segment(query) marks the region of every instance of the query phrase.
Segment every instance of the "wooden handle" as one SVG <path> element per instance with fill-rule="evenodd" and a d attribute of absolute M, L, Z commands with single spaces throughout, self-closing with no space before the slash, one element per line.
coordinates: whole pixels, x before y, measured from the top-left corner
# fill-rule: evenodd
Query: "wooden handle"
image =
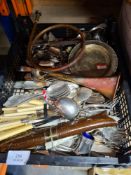
<path fill-rule="evenodd" d="M 20 112 L 8 114 L 4 114 L 3 117 L 14 117 L 19 116 L 17 117 L 30 114 L 36 114 L 36 111 L 34 110 L 32 111 L 30 111 Z"/>
<path fill-rule="evenodd" d="M 20 116 L 13 116 L 11 117 L 9 116 L 10 117 L 0 116 L 0 122 L 9 121 L 19 120 L 29 117 L 28 115 L 24 115 Z"/>
<path fill-rule="evenodd" d="M 27 103 L 23 103 L 19 105 L 18 104 L 17 108 L 24 108 L 33 107 L 34 105 Z"/>
<path fill-rule="evenodd" d="M 41 106 L 35 106 L 30 108 L 26 108 L 22 109 L 24 108 L 20 109 L 17 109 L 17 112 L 21 113 L 22 112 L 30 111 L 43 110 L 43 105 Z"/>
<path fill-rule="evenodd" d="M 8 122 L 0 123 L 0 132 L 3 131 L 7 130 L 18 127 L 25 125 L 19 120 L 19 121 Z"/>
<path fill-rule="evenodd" d="M 17 107 L 11 107 L 7 108 L 2 108 L 2 111 L 5 113 L 3 114 L 15 113 L 17 111 Z"/>
<path fill-rule="evenodd" d="M 24 125 L 20 127 L 18 127 L 11 129 L 1 132 L 0 133 L 0 141 L 7 139 L 16 135 L 24 132 L 29 130 L 33 128 L 31 124 L 30 126 L 28 123 L 28 125 Z"/>
<path fill-rule="evenodd" d="M 17 110 L 17 107 L 10 107 L 6 108 L 2 108 L 2 111 L 12 111 Z"/>
<path fill-rule="evenodd" d="M 33 100 L 29 101 L 29 104 L 38 105 L 43 105 L 44 103 L 44 101 L 40 100 Z"/>

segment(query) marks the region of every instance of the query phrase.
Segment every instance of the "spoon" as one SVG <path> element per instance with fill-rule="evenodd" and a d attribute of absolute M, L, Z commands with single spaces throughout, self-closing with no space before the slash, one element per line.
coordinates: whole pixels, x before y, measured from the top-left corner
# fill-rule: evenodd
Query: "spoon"
<path fill-rule="evenodd" d="M 79 107 L 75 101 L 69 98 L 62 98 L 57 101 L 56 106 L 59 110 L 59 111 L 63 117 L 64 116 L 66 119 L 71 120 L 72 120 L 78 115 L 79 111 Z"/>

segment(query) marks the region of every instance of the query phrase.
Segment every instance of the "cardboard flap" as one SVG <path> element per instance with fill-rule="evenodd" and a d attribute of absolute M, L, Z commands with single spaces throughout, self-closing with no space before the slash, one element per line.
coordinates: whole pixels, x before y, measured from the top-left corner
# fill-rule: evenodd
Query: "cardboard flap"
<path fill-rule="evenodd" d="M 40 18 L 40 22 L 43 23 L 84 23 L 102 21 L 105 17 L 112 16 L 118 16 L 119 14 L 121 4 L 121 0 L 111 0 L 109 1 L 101 0 L 58 0 L 32 0 L 34 11 L 36 10 L 40 10 L 42 13 L 42 17 Z"/>

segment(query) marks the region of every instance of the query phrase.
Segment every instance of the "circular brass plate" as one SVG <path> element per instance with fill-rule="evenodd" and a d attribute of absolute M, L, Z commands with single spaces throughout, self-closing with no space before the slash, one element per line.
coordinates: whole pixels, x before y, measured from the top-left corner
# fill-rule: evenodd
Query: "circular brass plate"
<path fill-rule="evenodd" d="M 118 66 L 118 60 L 117 56 L 115 52 L 110 46 L 105 43 L 99 41 L 89 40 L 91 41 L 86 41 L 85 49 L 84 49 L 82 57 L 76 64 L 70 67 L 70 70 L 73 75 L 81 76 L 86 77 L 96 77 L 109 76 L 113 75 L 116 71 Z M 76 52 L 79 47 L 79 44 L 72 49 L 72 50 L 69 56 L 69 61 L 72 60 Z"/>

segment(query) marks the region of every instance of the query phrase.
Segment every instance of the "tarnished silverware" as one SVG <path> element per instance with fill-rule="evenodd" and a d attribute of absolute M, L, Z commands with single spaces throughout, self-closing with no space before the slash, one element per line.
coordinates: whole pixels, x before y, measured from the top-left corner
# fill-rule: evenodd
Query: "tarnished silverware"
<path fill-rule="evenodd" d="M 67 81 L 75 83 L 91 89 L 96 91 L 100 93 L 106 97 L 110 99 L 114 99 L 114 98 L 116 94 L 116 90 L 117 90 L 120 78 L 120 76 L 109 77 L 93 78 L 86 78 L 78 77 L 74 77 L 67 75 L 59 73 L 51 73 L 47 76 L 52 77 L 54 77 L 58 79 Z"/>
<path fill-rule="evenodd" d="M 52 83 L 48 89 L 47 87 L 47 94 L 49 98 L 54 99 L 59 99 L 59 98 L 68 96 L 70 94 L 70 90 L 68 86 L 65 82 L 61 81 L 56 81 Z"/>
<path fill-rule="evenodd" d="M 88 100 L 91 96 L 93 92 L 91 89 L 83 87 L 81 87 L 77 94 L 77 95 L 74 99 L 78 104 L 82 104 L 81 103 Z"/>
<path fill-rule="evenodd" d="M 101 104 L 105 102 L 105 97 L 99 93 L 93 91 L 92 95 L 88 98 L 86 102 L 92 104 Z"/>
<path fill-rule="evenodd" d="M 75 101 L 71 99 L 67 98 L 61 98 L 61 99 L 57 101 L 56 106 L 59 110 L 59 111 L 61 114 L 61 115 L 70 120 L 72 120 L 78 115 L 79 111 L 79 107 Z"/>

